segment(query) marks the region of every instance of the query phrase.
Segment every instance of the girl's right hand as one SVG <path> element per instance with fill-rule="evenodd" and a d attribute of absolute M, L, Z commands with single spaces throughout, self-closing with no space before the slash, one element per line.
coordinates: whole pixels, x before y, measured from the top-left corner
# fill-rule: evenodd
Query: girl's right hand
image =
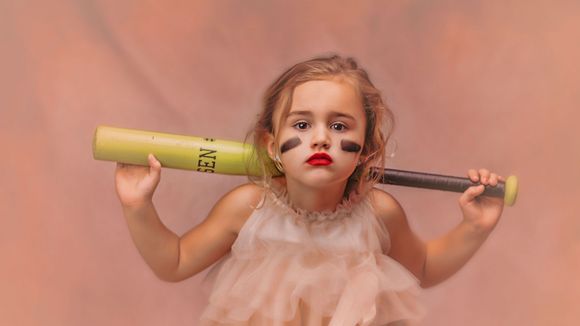
<path fill-rule="evenodd" d="M 128 207 L 141 205 L 151 201 L 155 190 L 160 180 L 161 166 L 160 162 L 152 154 L 148 154 L 148 160 L 149 166 L 140 166 L 121 163 L 117 163 L 115 178 L 115 182 L 117 194 L 123 206 Z"/>

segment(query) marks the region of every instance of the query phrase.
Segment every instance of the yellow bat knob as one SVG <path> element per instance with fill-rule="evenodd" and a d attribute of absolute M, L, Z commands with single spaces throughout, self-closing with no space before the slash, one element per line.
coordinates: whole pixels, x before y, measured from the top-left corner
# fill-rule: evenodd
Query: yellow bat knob
<path fill-rule="evenodd" d="M 519 188 L 518 179 L 517 177 L 512 175 L 507 178 L 505 182 L 504 191 L 504 203 L 508 206 L 512 206 L 514 205 L 516 201 Z"/>

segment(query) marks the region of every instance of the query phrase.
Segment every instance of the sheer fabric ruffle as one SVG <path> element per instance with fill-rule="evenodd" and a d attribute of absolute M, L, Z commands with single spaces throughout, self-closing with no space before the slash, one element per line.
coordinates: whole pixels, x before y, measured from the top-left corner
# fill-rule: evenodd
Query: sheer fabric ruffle
<path fill-rule="evenodd" d="M 307 212 L 295 209 L 285 196 L 268 193 L 260 205 L 247 220 L 232 248 L 231 253 L 208 274 L 208 281 L 214 284 L 208 306 L 202 317 L 202 325 L 300 325 L 315 326 L 384 325 L 392 322 L 417 320 L 422 314 L 422 309 L 417 299 L 419 292 L 418 282 L 412 274 L 391 258 L 382 253 L 388 251 L 389 237 L 385 227 L 376 219 L 368 196 L 344 201 L 334 212 Z"/>

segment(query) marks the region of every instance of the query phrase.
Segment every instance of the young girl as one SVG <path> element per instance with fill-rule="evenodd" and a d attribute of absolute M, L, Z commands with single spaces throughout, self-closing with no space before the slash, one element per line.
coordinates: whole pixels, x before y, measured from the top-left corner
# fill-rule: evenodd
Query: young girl
<path fill-rule="evenodd" d="M 279 77 L 266 91 L 263 110 L 254 129 L 254 144 L 265 153 L 259 157 L 265 175 L 260 180 L 237 187 L 220 199 L 204 221 L 180 237 L 165 227 L 156 213 L 152 197 L 160 178 L 161 165 L 153 156 L 149 156 L 150 167 L 117 164 L 116 187 L 131 234 L 140 253 L 159 278 L 168 281 L 183 280 L 205 269 L 223 257 L 213 276 L 213 287 L 208 306 L 202 317 L 203 325 L 382 325 L 416 320 L 422 312 L 415 298 L 419 288 L 438 284 L 459 270 L 474 254 L 496 225 L 503 209 L 503 199 L 480 197 L 485 185 L 495 186 L 502 178 L 484 169 L 468 171 L 470 179 L 483 185 L 471 187 L 461 195 L 459 202 L 463 215 L 463 221 L 442 238 L 425 243 L 412 232 L 402 208 L 391 195 L 374 187 L 377 177 L 369 173 L 370 167 L 384 165 L 384 149 L 388 134 L 381 127 L 392 117 L 366 73 L 353 59 L 331 56 L 298 63 Z M 266 165 L 273 159 L 283 176 L 274 178 Z"/>

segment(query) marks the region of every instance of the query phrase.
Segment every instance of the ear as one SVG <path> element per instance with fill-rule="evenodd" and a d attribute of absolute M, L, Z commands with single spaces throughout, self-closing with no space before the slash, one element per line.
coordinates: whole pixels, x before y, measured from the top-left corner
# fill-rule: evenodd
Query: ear
<path fill-rule="evenodd" d="M 268 153 L 268 156 L 273 160 L 274 160 L 276 156 L 275 143 L 275 136 L 270 133 L 268 133 L 265 135 L 263 140 Z"/>

